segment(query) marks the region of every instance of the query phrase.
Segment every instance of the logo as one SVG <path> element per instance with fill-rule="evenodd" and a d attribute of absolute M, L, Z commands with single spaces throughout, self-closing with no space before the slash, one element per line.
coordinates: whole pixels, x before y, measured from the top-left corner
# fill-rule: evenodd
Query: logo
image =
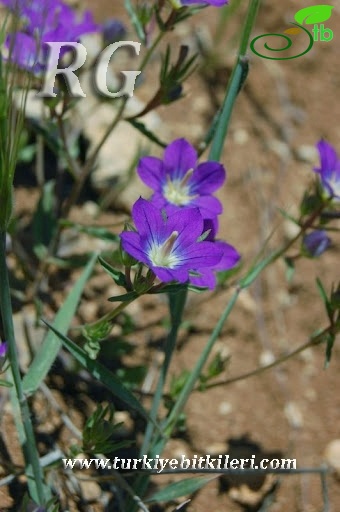
<path fill-rule="evenodd" d="M 325 26 L 324 22 L 330 18 L 333 6 L 327 5 L 316 5 L 301 9 L 295 14 L 294 18 L 295 22 L 291 22 L 292 27 L 287 29 L 281 34 L 273 33 L 263 34 L 254 38 L 249 45 L 251 49 L 258 57 L 274 60 L 287 60 L 297 58 L 302 56 L 309 52 L 313 46 L 315 41 L 328 42 L 333 39 L 333 31 Z M 282 57 L 278 56 L 273 56 L 269 54 L 264 54 L 259 51 L 259 41 L 263 41 L 263 47 L 268 53 L 275 52 L 282 52 L 289 49 L 293 46 L 293 41 L 291 37 L 299 34 L 304 35 L 307 44 L 307 48 L 301 52 L 295 55 Z M 276 38 L 280 38 L 284 40 L 285 46 L 278 48 L 270 47 L 268 43 L 262 40 L 269 37 Z M 304 26 L 307 25 L 309 29 Z"/>

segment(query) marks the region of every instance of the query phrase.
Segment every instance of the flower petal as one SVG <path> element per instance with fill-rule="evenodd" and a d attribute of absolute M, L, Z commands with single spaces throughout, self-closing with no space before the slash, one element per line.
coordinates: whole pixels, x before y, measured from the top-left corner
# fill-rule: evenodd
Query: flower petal
<path fill-rule="evenodd" d="M 178 246 L 185 247 L 191 244 L 195 244 L 197 240 L 202 233 L 203 227 L 203 219 L 198 208 L 183 208 L 170 216 L 167 221 L 167 226 L 169 233 L 176 231 L 178 232 L 178 237 L 174 246 L 174 251 Z"/>
<path fill-rule="evenodd" d="M 220 262 L 214 266 L 214 270 L 219 271 L 228 270 L 234 267 L 238 263 L 240 259 L 240 255 L 233 246 L 225 242 L 221 241 L 216 241 L 215 244 L 223 253 Z"/>
<path fill-rule="evenodd" d="M 132 217 L 136 227 L 142 237 L 146 238 L 158 245 L 168 237 L 171 233 L 168 236 L 160 210 L 157 208 L 150 202 L 140 197 L 133 206 L 132 211 Z"/>
<path fill-rule="evenodd" d="M 172 180 L 181 178 L 185 175 L 187 171 L 195 167 L 197 160 L 197 153 L 193 146 L 187 141 L 183 138 L 174 141 L 168 145 L 164 152 L 164 163 L 169 174 Z"/>
<path fill-rule="evenodd" d="M 138 233 L 130 231 L 123 231 L 120 235 L 122 242 L 122 246 L 125 252 L 127 253 L 138 261 L 142 262 L 149 265 L 149 261 L 145 252 L 142 247 L 140 235 Z"/>
<path fill-rule="evenodd" d="M 150 156 L 148 156 L 140 159 L 137 169 L 138 174 L 142 181 L 151 188 L 155 191 L 162 191 L 162 185 L 165 180 L 165 171 L 163 161 L 158 158 Z"/>
<path fill-rule="evenodd" d="M 223 165 L 217 162 L 205 162 L 198 165 L 191 178 L 189 181 L 190 191 L 193 194 L 200 194 L 204 195 L 209 194 L 221 187 L 224 182 L 226 177 L 226 173 Z"/>
<path fill-rule="evenodd" d="M 223 253 L 221 249 L 219 248 L 215 242 L 207 242 L 203 241 L 189 246 L 183 251 L 180 264 L 193 270 L 206 268 L 207 267 L 212 267 L 219 263 L 222 257 Z"/>
<path fill-rule="evenodd" d="M 173 269 L 161 267 L 152 267 L 152 269 L 156 276 L 163 282 L 178 281 L 178 282 L 183 283 L 187 282 L 189 278 L 188 271 L 187 269 L 183 269 L 181 268 L 177 269 Z"/>
<path fill-rule="evenodd" d="M 331 176 L 332 173 L 335 169 L 337 165 L 337 155 L 335 150 L 332 145 L 324 140 L 320 140 L 317 144 L 317 148 L 319 152 L 321 167 L 319 168 L 315 168 L 314 171 L 320 173 L 323 178 L 327 178 Z"/>
<path fill-rule="evenodd" d="M 223 210 L 221 202 L 217 198 L 213 196 L 198 196 L 192 200 L 190 206 L 199 208 L 203 218 L 206 219 L 214 219 L 217 215 L 221 214 Z"/>
<path fill-rule="evenodd" d="M 216 285 L 216 278 L 214 273 L 211 269 L 207 268 L 199 271 L 199 275 L 193 275 L 189 274 L 189 278 L 191 283 L 196 286 L 203 287 L 207 287 L 210 289 L 214 289 Z"/>

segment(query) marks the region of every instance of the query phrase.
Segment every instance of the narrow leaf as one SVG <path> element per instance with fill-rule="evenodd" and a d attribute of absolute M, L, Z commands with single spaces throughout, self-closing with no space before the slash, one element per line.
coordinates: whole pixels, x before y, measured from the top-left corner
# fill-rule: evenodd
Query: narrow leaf
<path fill-rule="evenodd" d="M 45 320 L 43 320 L 44 322 L 67 349 L 83 367 L 87 369 L 89 373 L 106 387 L 118 398 L 130 407 L 140 413 L 144 418 L 149 419 L 147 414 L 139 402 L 130 391 L 126 389 L 113 373 L 100 363 L 90 358 L 83 349 L 76 344 L 70 339 L 61 333 Z"/>
<path fill-rule="evenodd" d="M 110 297 L 108 300 L 111 302 L 125 302 L 133 300 L 138 297 L 138 293 L 134 291 L 132 291 L 125 294 L 118 296 Z"/>
<path fill-rule="evenodd" d="M 152 132 L 148 129 L 146 128 L 145 124 L 139 121 L 137 121 L 133 119 L 128 119 L 128 120 L 130 124 L 144 135 L 150 140 L 158 145 L 163 148 L 166 148 L 167 144 L 162 141 Z"/>
<path fill-rule="evenodd" d="M 124 274 L 113 267 L 101 257 L 100 258 L 100 255 L 98 259 L 101 265 L 104 269 L 113 279 L 117 285 L 125 287 L 126 285 L 126 279 Z"/>
<path fill-rule="evenodd" d="M 45 338 L 41 347 L 35 357 L 28 371 L 23 380 L 23 390 L 25 394 L 32 394 L 37 390 L 49 371 L 55 360 L 61 347 L 61 343 L 58 337 L 50 331 Z M 94 254 L 88 263 L 79 279 L 55 317 L 53 325 L 55 329 L 62 333 L 66 333 L 68 330 L 74 315 L 84 288 L 91 274 L 97 258 L 97 254 Z"/>

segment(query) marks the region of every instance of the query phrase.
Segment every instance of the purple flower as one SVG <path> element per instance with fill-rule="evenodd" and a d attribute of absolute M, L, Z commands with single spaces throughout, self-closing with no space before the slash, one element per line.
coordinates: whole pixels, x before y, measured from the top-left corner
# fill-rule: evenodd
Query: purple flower
<path fill-rule="evenodd" d="M 318 173 L 320 177 L 321 184 L 327 195 L 336 199 L 336 200 L 340 200 L 340 161 L 335 150 L 332 145 L 321 139 L 317 144 L 317 148 L 319 152 L 320 158 L 321 167 L 317 168 L 314 168 L 314 171 Z"/>
<path fill-rule="evenodd" d="M 150 156 L 141 158 L 137 170 L 142 181 L 155 191 L 150 201 L 159 208 L 164 208 L 168 215 L 186 207 L 197 207 L 204 219 L 212 219 L 222 212 L 222 206 L 219 200 L 211 194 L 221 187 L 225 179 L 225 169 L 219 162 L 208 162 L 197 164 L 197 152 L 191 144 L 184 139 L 177 139 L 167 146 L 164 152 L 163 160 L 155 157 Z"/>
<path fill-rule="evenodd" d="M 170 1 L 174 8 L 179 8 L 183 6 L 196 5 L 209 5 L 217 7 L 221 7 L 228 4 L 228 0 L 170 0 Z"/>
<path fill-rule="evenodd" d="M 5 358 L 7 353 L 7 344 L 6 342 L 2 342 L 1 344 L 0 342 L 0 358 Z"/>
<path fill-rule="evenodd" d="M 219 245 L 210 241 L 199 241 L 204 225 L 202 216 L 197 208 L 186 208 L 167 217 L 156 207 L 150 202 L 140 198 L 134 205 L 132 211 L 132 217 L 138 232 L 127 231 L 120 233 L 123 249 L 137 260 L 148 266 L 160 280 L 164 282 L 177 281 L 181 283 L 192 281 L 192 274 L 197 269 L 203 269 L 216 266 L 223 256 L 223 252 Z M 211 277 L 205 280 L 203 275 L 201 286 L 211 287 Z"/>
<path fill-rule="evenodd" d="M 120 21 L 114 18 L 112 18 L 105 21 L 102 26 L 102 32 L 105 44 L 111 44 L 119 41 L 123 39 L 126 35 L 126 28 L 124 24 Z"/>
<path fill-rule="evenodd" d="M 98 31 L 99 27 L 94 23 L 92 15 L 89 11 L 85 11 L 82 18 L 77 15 L 73 9 L 59 0 L 0 0 L 8 8 L 17 16 L 22 19 L 23 25 L 20 32 L 11 35 L 7 38 L 6 45 L 10 52 L 12 61 L 20 67 L 27 69 L 35 73 L 44 69 L 44 64 L 46 63 L 47 51 L 44 47 L 44 42 L 78 42 L 80 37 L 87 33 Z M 61 56 L 68 50 L 63 47 Z"/>
<path fill-rule="evenodd" d="M 7 351 L 7 343 L 5 342 L 1 343 L 0 344 L 0 369 L 1 371 L 3 367 L 6 359 Z"/>
<path fill-rule="evenodd" d="M 316 230 L 306 235 L 305 235 L 302 242 L 304 251 L 309 257 L 317 257 L 321 255 L 330 246 L 331 242 L 330 238 L 329 238 L 324 230 Z"/>

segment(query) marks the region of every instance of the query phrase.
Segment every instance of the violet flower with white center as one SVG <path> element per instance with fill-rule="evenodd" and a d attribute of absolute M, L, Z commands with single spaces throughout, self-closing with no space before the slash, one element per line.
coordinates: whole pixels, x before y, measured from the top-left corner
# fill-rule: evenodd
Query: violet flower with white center
<path fill-rule="evenodd" d="M 321 167 L 313 169 L 318 173 L 320 177 L 321 184 L 328 197 L 333 197 L 336 201 L 340 201 L 340 161 L 335 150 L 331 144 L 321 139 L 317 144 L 317 148 L 319 152 Z"/>
<path fill-rule="evenodd" d="M 304 236 L 302 244 L 303 249 L 307 256 L 312 257 L 317 257 L 327 250 L 331 243 L 331 241 L 327 234 L 324 230 L 316 230 Z"/>
<path fill-rule="evenodd" d="M 140 177 L 144 183 L 155 191 L 150 201 L 160 209 L 164 208 L 167 214 L 171 214 L 186 207 L 197 207 L 204 219 L 212 219 L 222 212 L 222 206 L 219 200 L 212 195 L 224 182 L 226 175 L 224 167 L 220 163 L 211 161 L 197 164 L 197 151 L 189 142 L 182 138 L 174 141 L 165 148 L 163 159 L 150 156 L 141 158 L 137 170 Z"/>
<path fill-rule="evenodd" d="M 167 217 L 152 203 L 141 198 L 134 204 L 132 211 L 132 217 L 138 232 L 126 231 L 120 234 L 124 251 L 150 268 L 157 277 L 163 282 L 177 281 L 182 284 L 192 280 L 190 272 L 198 268 L 208 268 L 218 264 L 224 254 L 221 248 L 213 242 L 207 241 L 198 241 L 203 231 L 203 218 L 197 208 L 186 208 Z"/>

